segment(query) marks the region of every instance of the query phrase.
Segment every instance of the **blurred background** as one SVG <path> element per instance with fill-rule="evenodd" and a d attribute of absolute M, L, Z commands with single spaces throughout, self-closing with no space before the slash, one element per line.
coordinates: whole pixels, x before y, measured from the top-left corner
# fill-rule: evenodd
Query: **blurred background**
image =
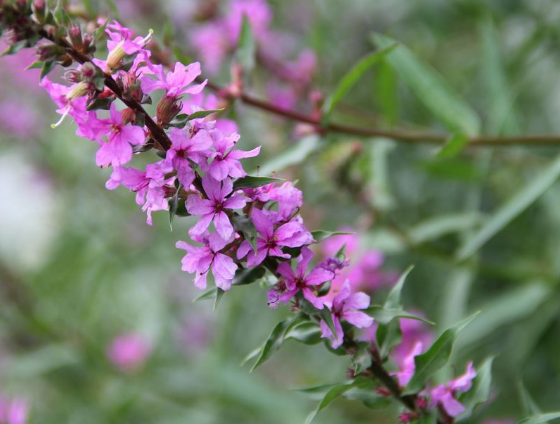
<path fill-rule="evenodd" d="M 32 423 L 302 423 L 317 401 L 293 389 L 345 380 L 348 363 L 322 347 L 287 343 L 270 361 L 253 373 L 239 363 L 264 340 L 288 310 L 268 310 L 265 291 L 254 285 L 233 288 L 213 312 L 211 302 L 192 302 L 197 295 L 189 276 L 179 270 L 182 252 L 174 248 L 175 241 L 185 239 L 192 220 L 176 218 L 171 232 L 167 212 L 155 213 L 153 227 L 145 226 L 145 217 L 126 190 L 107 191 L 104 186 L 111 170 L 95 168 L 95 145 L 77 137 L 70 119 L 54 130 L 49 125 L 59 119 L 52 104 L 38 84 L 38 73 L 21 70 L 34 60 L 32 51 L 0 59 L 0 396 L 24 399 L 30 406 Z M 540 407 L 544 412 L 560 406 L 560 288 L 560 188 L 555 182 L 559 175 L 560 148 L 524 146 L 468 148 L 454 158 L 436 158 L 437 146 L 331 134 L 324 137 L 308 136 L 309 129 L 239 104 L 228 112 L 239 123 L 243 149 L 263 145 L 261 156 L 246 163 L 246 170 L 277 171 L 280 176 L 297 181 L 307 203 L 302 214 L 309 228 L 331 230 L 349 228 L 356 232 L 351 258 L 359 270 L 360 282 L 377 303 L 382 302 L 391 283 L 410 263 L 416 266 L 405 287 L 405 306 L 438 323 L 437 328 L 414 330 L 434 334 L 479 309 L 483 313 L 461 333 L 446 377 L 460 374 L 469 358 L 477 364 L 494 354 L 494 401 L 478 410 L 469 422 L 519 419 Z M 259 50 L 256 68 L 246 82 L 247 91 L 281 106 L 311 113 L 356 61 L 375 48 L 371 34 L 381 33 L 406 45 L 419 61 L 431 65 L 480 117 L 480 133 L 490 135 L 560 133 L 560 50 L 560 3 L 551 0 L 531 1 L 425 0 L 413 2 L 354 0 L 350 2 L 246 0 Z M 217 83 L 228 84 L 233 50 L 225 31 L 237 31 L 229 1 L 98 1 L 72 2 L 87 13 L 117 17 L 143 35 L 152 27 L 158 40 L 182 59 L 201 60 L 205 75 Z M 337 107 L 332 121 L 350 125 L 447 133 L 407 77 L 384 62 L 366 74 Z M 395 411 L 373 411 L 356 401 L 341 399 L 316 418 L 316 423 L 395 423 Z"/>

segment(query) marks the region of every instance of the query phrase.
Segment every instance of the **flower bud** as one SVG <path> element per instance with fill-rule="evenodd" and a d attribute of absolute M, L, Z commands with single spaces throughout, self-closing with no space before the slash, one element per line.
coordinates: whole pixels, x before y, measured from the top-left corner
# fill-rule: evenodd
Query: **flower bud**
<path fill-rule="evenodd" d="M 46 17 L 46 4 L 44 0 L 35 0 L 33 3 L 32 7 L 33 11 L 33 17 L 37 23 L 41 24 L 45 23 Z"/>
<path fill-rule="evenodd" d="M 108 70 L 112 70 L 118 68 L 121 64 L 122 59 L 124 58 L 126 54 L 123 48 L 124 44 L 124 41 L 122 41 L 109 53 L 106 64 Z"/>
<path fill-rule="evenodd" d="M 127 108 L 123 110 L 122 109 L 121 114 L 123 122 L 123 125 L 130 123 L 134 124 L 136 120 L 136 115 L 134 111 L 130 108 Z"/>
<path fill-rule="evenodd" d="M 80 51 L 82 50 L 84 46 L 82 36 L 81 28 L 78 26 L 72 26 L 69 31 L 69 37 L 73 46 L 78 50 Z"/>
<path fill-rule="evenodd" d="M 37 56 L 40 61 L 47 62 L 57 60 L 66 53 L 63 47 L 52 44 L 44 44 L 37 47 L 36 52 Z"/>
<path fill-rule="evenodd" d="M 76 69 L 72 69 L 65 72 L 64 77 L 65 80 L 71 83 L 78 83 L 82 81 L 83 79 L 83 73 Z"/>
<path fill-rule="evenodd" d="M 163 96 L 157 106 L 156 113 L 157 118 L 159 122 L 163 125 L 168 125 L 173 119 L 182 109 L 182 102 L 178 101 L 177 98 L 173 97 Z"/>
<path fill-rule="evenodd" d="M 79 97 L 85 96 L 90 90 L 89 84 L 85 81 L 81 81 L 72 87 L 71 91 L 66 95 L 67 101 L 71 101 Z"/>

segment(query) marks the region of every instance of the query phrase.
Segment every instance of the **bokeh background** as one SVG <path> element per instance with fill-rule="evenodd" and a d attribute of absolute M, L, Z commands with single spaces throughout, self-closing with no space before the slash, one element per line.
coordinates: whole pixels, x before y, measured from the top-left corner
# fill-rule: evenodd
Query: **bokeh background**
<path fill-rule="evenodd" d="M 189 276 L 180 271 L 181 252 L 174 247 L 193 223 L 188 218 L 176 219 L 171 232 L 167 213 L 155 213 L 153 227 L 148 227 L 130 192 L 104 189 L 111 170 L 98 170 L 93 160 L 96 146 L 78 138 L 70 119 L 54 130 L 49 126 L 59 118 L 39 84 L 37 72 L 21 70 L 34 60 L 32 51 L 0 60 L 0 395 L 25 398 L 31 406 L 33 423 L 302 423 L 317 401 L 293 389 L 345 380 L 348 362 L 329 353 L 324 347 L 287 343 L 275 357 L 253 373 L 239 363 L 264 340 L 288 310 L 268 310 L 265 291 L 253 285 L 232 289 L 213 312 L 211 302 L 192 302 L 197 293 Z M 514 420 L 527 415 L 528 394 L 544 412 L 560 406 L 560 295 L 559 290 L 560 190 L 553 177 L 535 201 L 520 209 L 486 243 L 459 262 L 456 256 L 493 215 L 558 162 L 559 147 L 514 146 L 469 148 L 451 160 L 434 159 L 438 147 L 340 135 L 304 137 L 305 128 L 239 104 L 229 110 L 240 126 L 242 149 L 262 145 L 262 155 L 246 165 L 246 169 L 276 169 L 282 177 L 297 180 L 307 202 L 302 214 L 311 228 L 335 230 L 349 226 L 358 233 L 354 256 L 373 255 L 378 258 L 365 269 L 364 280 L 375 302 L 381 302 L 392 280 L 410 264 L 416 265 L 405 288 L 405 305 L 438 323 L 434 334 L 479 309 L 483 313 L 460 335 L 449 372 L 459 374 L 470 357 L 477 363 L 494 354 L 494 402 L 481 408 L 469 421 Z M 551 0 L 529 1 L 428 0 L 270 1 L 266 29 L 259 46 L 262 56 L 248 82 L 248 91 L 283 106 L 311 112 L 320 92 L 328 94 L 348 69 L 373 48 L 371 33 L 385 34 L 407 45 L 420 60 L 433 66 L 480 116 L 484 135 L 560 133 L 560 29 L 560 3 Z M 105 1 L 74 3 L 88 12 L 117 17 L 143 35 L 152 27 L 158 40 L 179 49 L 181 57 L 200 60 L 214 82 L 228 84 L 231 55 L 226 50 L 221 59 L 197 45 L 197 37 L 228 12 L 228 1 Z M 359 126 L 446 131 L 392 68 L 382 64 L 364 76 L 336 110 L 333 121 Z M 371 411 L 359 402 L 342 399 L 316 418 L 316 423 L 395 423 L 395 411 Z M 134 367 L 121 366 L 110 353 L 121 342 L 140 357 Z M 273 71 L 276 60 L 286 65 L 291 77 Z"/>

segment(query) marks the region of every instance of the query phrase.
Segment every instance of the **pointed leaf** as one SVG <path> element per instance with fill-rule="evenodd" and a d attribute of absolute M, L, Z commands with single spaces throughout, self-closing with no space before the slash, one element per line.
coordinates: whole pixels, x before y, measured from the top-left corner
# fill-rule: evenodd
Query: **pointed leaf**
<path fill-rule="evenodd" d="M 349 384 L 342 384 L 333 386 L 326 394 L 318 406 L 306 419 L 305 424 L 310 424 L 313 420 L 317 414 L 327 407 L 330 403 L 339 397 L 344 393 L 355 387 L 357 383 L 356 382 Z"/>
<path fill-rule="evenodd" d="M 280 322 L 277 324 L 270 335 L 265 343 L 259 351 L 259 355 L 257 360 L 251 369 L 251 372 L 268 360 L 280 348 L 284 341 L 284 337 L 287 330 L 295 320 L 297 318 L 293 317 Z"/>
<path fill-rule="evenodd" d="M 378 63 L 398 45 L 396 42 L 375 52 L 370 53 L 364 57 L 349 70 L 339 82 L 335 90 L 325 101 L 322 109 L 323 117 L 322 123 L 324 124 L 328 123 L 331 114 L 337 104 L 358 81 L 365 72 Z"/>
<path fill-rule="evenodd" d="M 236 53 L 237 62 L 241 65 L 245 73 L 249 73 L 254 68 L 255 62 L 256 45 L 250 21 L 246 15 L 244 15 Z"/>
<path fill-rule="evenodd" d="M 399 279 L 397 283 L 391 290 L 388 295 L 387 299 L 384 306 L 387 309 L 402 309 L 401 296 L 402 289 L 407 277 L 414 267 L 415 266 L 409 266 L 404 272 Z"/>
<path fill-rule="evenodd" d="M 244 188 L 255 188 L 263 186 L 268 184 L 275 183 L 280 183 L 286 181 L 278 178 L 269 177 L 249 176 L 245 176 L 247 177 L 240 178 L 234 181 L 233 187 L 233 191 L 235 191 Z"/>
<path fill-rule="evenodd" d="M 391 321 L 396 318 L 403 319 L 412 319 L 420 321 L 430 325 L 435 325 L 435 323 L 424 318 L 407 312 L 401 309 L 388 309 L 382 306 L 374 305 L 363 311 L 375 319 L 378 323 L 387 324 Z"/>
<path fill-rule="evenodd" d="M 481 229 L 476 232 L 459 250 L 457 254 L 457 260 L 462 261 L 470 257 L 492 238 L 501 231 L 540 197 L 557 181 L 560 176 L 560 155 L 558 155 L 545 169 L 523 187 L 510 199 L 495 212 Z"/>
<path fill-rule="evenodd" d="M 216 310 L 220 301 L 223 296 L 225 292 L 225 291 L 220 288 L 215 288 L 216 292 L 215 299 L 214 303 L 213 310 Z"/>
<path fill-rule="evenodd" d="M 493 357 L 486 360 L 481 366 L 477 367 L 477 375 L 473 381 L 473 385 L 469 391 L 459 398 L 459 400 L 465 408 L 465 412 L 458 418 L 463 419 L 470 417 L 477 406 L 485 403 L 490 399 L 491 393 L 492 369 Z"/>
<path fill-rule="evenodd" d="M 266 273 L 266 269 L 262 266 L 260 266 L 253 268 L 238 268 L 231 284 L 237 286 L 251 284 L 261 279 Z"/>
<path fill-rule="evenodd" d="M 415 357 L 415 372 L 412 378 L 408 384 L 407 389 L 403 394 L 413 394 L 418 392 L 424 388 L 427 381 L 433 374 L 446 365 L 451 354 L 453 345 L 458 333 L 474 319 L 478 314 L 478 312 L 460 322 L 453 327 L 444 331 L 431 347 L 424 353 Z"/>
<path fill-rule="evenodd" d="M 399 44 L 386 59 L 424 105 L 451 131 L 464 133 L 472 136 L 478 134 L 480 127 L 480 121 L 478 116 L 437 71 L 430 66 L 421 62 L 405 45 Z M 373 41 L 379 48 L 384 48 L 394 44 L 395 40 L 379 34 L 373 34 Z"/>
<path fill-rule="evenodd" d="M 351 235 L 356 233 L 348 232 L 333 232 L 321 230 L 316 230 L 311 233 L 315 241 L 315 243 L 319 243 L 330 237 L 334 236 L 345 235 Z"/>
<path fill-rule="evenodd" d="M 462 133 L 455 133 L 448 139 L 441 149 L 437 153 L 436 157 L 441 158 L 449 158 L 453 157 L 457 155 L 468 145 L 469 139 L 467 135 Z"/>
<path fill-rule="evenodd" d="M 543 424 L 551 420 L 559 419 L 560 417 L 560 412 L 555 412 L 551 413 L 547 413 L 531 417 L 518 421 L 518 424 Z"/>

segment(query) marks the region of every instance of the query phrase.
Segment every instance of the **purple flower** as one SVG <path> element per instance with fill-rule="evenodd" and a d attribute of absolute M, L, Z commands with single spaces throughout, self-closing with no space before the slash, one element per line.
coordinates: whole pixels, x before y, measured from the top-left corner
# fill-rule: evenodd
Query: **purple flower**
<path fill-rule="evenodd" d="M 320 322 L 322 333 L 322 337 L 331 339 L 333 348 L 337 348 L 342 344 L 344 335 L 341 323 L 341 318 L 358 328 L 369 328 L 373 323 L 373 318 L 359 310 L 368 308 L 370 303 L 370 297 L 364 293 L 351 293 L 350 283 L 346 281 L 338 295 L 334 298 L 330 309 L 335 331 L 334 335 L 324 320 Z"/>
<path fill-rule="evenodd" d="M 445 384 L 436 387 L 430 391 L 431 400 L 430 409 L 438 405 L 451 417 L 457 417 L 465 411 L 465 407 L 455 398 L 457 392 L 467 392 L 472 386 L 472 381 L 477 374 L 471 361 L 467 366 L 465 374 Z"/>
<path fill-rule="evenodd" d="M 230 210 L 243 208 L 246 204 L 248 200 L 244 195 L 237 194 L 227 197 L 233 190 L 233 182 L 229 178 L 221 182 L 206 174 L 202 180 L 202 185 L 206 194 L 209 199 L 203 199 L 196 195 L 191 195 L 187 198 L 186 207 L 188 212 L 192 215 L 201 215 L 201 217 L 195 226 L 190 229 L 189 233 L 191 236 L 202 235 L 213 221 L 216 229 L 223 239 L 228 239 L 232 236 L 234 229 L 225 210 Z"/>
<path fill-rule="evenodd" d="M 147 51 L 143 50 L 146 45 L 151 40 L 152 30 L 145 38 L 139 37 L 133 38 L 133 32 L 129 29 L 123 26 L 115 20 L 112 24 L 107 25 L 105 32 L 108 34 L 110 39 L 107 41 L 107 45 L 109 53 L 105 65 L 108 70 L 114 69 L 120 66 L 122 60 L 126 55 L 130 55 Z M 101 26 L 104 22 L 101 20 L 99 22 Z"/>
<path fill-rule="evenodd" d="M 289 220 L 303 204 L 303 195 L 301 191 L 293 186 L 292 182 L 285 182 L 275 190 L 271 200 L 278 202 L 278 220 Z"/>
<path fill-rule="evenodd" d="M 25 424 L 27 421 L 29 413 L 29 406 L 26 400 L 22 399 L 23 398 L 6 399 L 0 397 L 0 422 L 4 424 Z"/>
<path fill-rule="evenodd" d="M 200 164 L 203 157 L 207 155 L 206 150 L 212 146 L 212 140 L 206 130 L 199 130 L 194 136 L 190 137 L 182 130 L 175 128 L 169 132 L 169 137 L 172 142 L 172 146 L 167 152 L 166 160 L 177 172 L 177 178 L 184 187 L 189 187 L 195 179 L 195 175 L 190 161 Z"/>
<path fill-rule="evenodd" d="M 113 340 L 107 350 L 106 354 L 111 363 L 121 370 L 124 371 L 133 371 L 141 367 L 145 362 L 151 352 L 151 346 L 142 336 L 132 333 L 120 335 Z"/>
<path fill-rule="evenodd" d="M 111 176 L 106 185 L 106 189 L 113 190 L 121 185 L 136 193 L 136 204 L 143 206 L 142 210 L 147 212 L 147 224 L 152 226 L 152 217 L 151 213 L 155 211 L 168 209 L 168 204 L 164 187 L 173 184 L 175 177 L 167 178 L 164 177 L 173 170 L 164 160 L 156 163 L 147 165 L 146 172 L 133 168 L 121 167 L 115 167 Z"/>
<path fill-rule="evenodd" d="M 275 308 L 280 301 L 285 304 L 301 291 L 304 297 L 318 309 L 323 309 L 323 299 L 317 296 L 314 288 L 332 279 L 333 275 L 331 272 L 319 267 L 314 268 L 310 273 L 306 275 L 306 271 L 313 255 L 312 251 L 308 248 L 302 248 L 301 260 L 297 266 L 296 273 L 288 262 L 283 262 L 278 266 L 277 271 L 283 278 L 276 288 L 268 292 L 269 305 Z"/>
<path fill-rule="evenodd" d="M 174 71 L 170 71 L 165 75 L 162 65 L 152 65 L 148 63 L 148 67 L 143 69 L 144 74 L 149 73 L 153 73 L 157 79 L 155 80 L 148 77 L 141 77 L 142 90 L 148 94 L 157 89 L 161 89 L 166 91 L 166 96 L 174 98 L 178 98 L 184 94 L 197 94 L 201 92 L 207 83 L 207 80 L 200 84 L 188 87 L 201 73 L 199 62 L 192 63 L 186 66 L 178 62 L 175 64 Z"/>
<path fill-rule="evenodd" d="M 246 173 L 238 159 L 257 156 L 260 152 L 260 146 L 254 149 L 249 151 L 234 150 L 235 145 L 240 137 L 236 132 L 226 137 L 219 129 L 213 129 L 210 133 L 214 141 L 215 152 L 209 155 L 212 161 L 209 165 L 202 166 L 204 170 L 210 173 L 216 180 L 221 181 L 228 177 L 235 178 L 245 177 Z"/>
<path fill-rule="evenodd" d="M 247 261 L 248 267 L 254 267 L 260 264 L 268 256 L 279 257 L 289 259 L 290 255 L 282 252 L 281 247 L 289 247 L 294 248 L 309 244 L 313 241 L 312 236 L 299 221 L 293 220 L 274 229 L 273 223 L 267 215 L 259 209 L 255 208 L 252 212 L 251 217 L 253 223 L 259 235 L 256 242 L 258 251 L 254 252 L 250 242 L 244 239 L 237 252 L 238 259 L 245 257 L 251 250 L 255 254 L 249 254 Z"/>
<path fill-rule="evenodd" d="M 206 234 L 199 236 L 194 236 L 193 240 L 204 244 L 204 246 L 193 246 L 183 241 L 177 242 L 176 247 L 188 251 L 182 260 L 182 270 L 191 273 L 196 273 L 195 278 L 195 287 L 202 290 L 206 288 L 208 271 L 211 269 L 215 279 L 216 286 L 225 291 L 229 290 L 237 268 L 237 266 L 232 258 L 219 252 L 231 241 L 223 239 L 217 232 L 210 235 Z"/>
<path fill-rule="evenodd" d="M 131 125 L 125 125 L 120 111 L 117 110 L 113 102 L 110 109 L 110 119 L 104 122 L 105 126 L 109 133 L 107 137 L 107 141 L 99 141 L 101 148 L 97 151 L 96 158 L 96 162 L 98 166 L 105 167 L 109 165 L 118 166 L 126 164 L 131 160 L 133 153 L 132 145 L 140 145 L 144 143 L 145 139 L 145 134 L 143 128 Z"/>
<path fill-rule="evenodd" d="M 396 376 L 400 387 L 404 389 L 414 374 L 415 370 L 415 362 L 414 358 L 422 353 L 423 349 L 423 346 L 421 342 L 417 342 L 409 353 L 403 357 L 395 357 L 395 360 L 399 366 L 399 371 L 389 373 Z"/>

